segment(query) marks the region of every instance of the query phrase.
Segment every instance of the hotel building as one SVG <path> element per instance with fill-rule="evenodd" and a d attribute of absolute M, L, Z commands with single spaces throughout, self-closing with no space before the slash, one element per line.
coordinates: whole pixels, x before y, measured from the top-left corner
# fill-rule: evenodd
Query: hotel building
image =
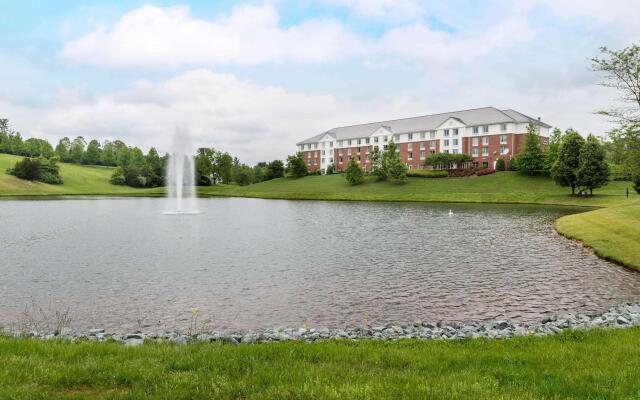
<path fill-rule="evenodd" d="M 309 171 L 313 172 L 319 170 L 323 173 L 329 165 L 333 164 L 338 172 L 345 169 L 352 156 L 366 172 L 370 170 L 369 155 L 376 145 L 382 152 L 392 139 L 397 145 L 401 159 L 410 169 L 423 169 L 427 155 L 436 153 L 467 154 L 471 156 L 475 166 L 494 168 L 497 160 L 502 157 L 507 163 L 522 148 L 528 124 L 532 123 L 537 124 L 542 143 L 548 143 L 550 125 L 514 110 L 500 110 L 493 107 L 481 108 L 349 126 L 334 128 L 297 143 L 298 151 L 302 151 Z"/>

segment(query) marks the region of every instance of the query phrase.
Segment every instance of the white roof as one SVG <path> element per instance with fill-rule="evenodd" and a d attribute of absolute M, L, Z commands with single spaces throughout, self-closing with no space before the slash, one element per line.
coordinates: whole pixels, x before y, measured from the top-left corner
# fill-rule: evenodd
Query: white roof
<path fill-rule="evenodd" d="M 526 123 L 533 122 L 549 129 L 551 126 L 514 110 L 502 110 L 492 107 L 484 107 L 475 109 L 436 114 L 407 118 L 348 126 L 334 128 L 300 142 L 296 144 L 314 143 L 319 141 L 324 135 L 328 134 L 336 140 L 350 139 L 368 137 L 381 126 L 387 127 L 395 134 L 434 130 L 449 118 L 454 118 L 469 126 L 486 125 L 500 123 Z"/>

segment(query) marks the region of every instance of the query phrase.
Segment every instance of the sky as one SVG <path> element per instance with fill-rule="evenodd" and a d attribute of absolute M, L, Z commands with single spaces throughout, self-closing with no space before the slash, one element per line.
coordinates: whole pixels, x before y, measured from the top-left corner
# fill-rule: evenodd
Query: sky
<path fill-rule="evenodd" d="M 610 107 L 616 100 L 616 93 L 597 85 L 602 78 L 590 69 L 590 58 L 598 55 L 600 46 L 618 49 L 640 42 L 640 5 L 637 0 L 461 0 L 446 1 L 390 0 L 154 1 L 0 1 L 0 117 L 9 118 L 13 128 L 27 137 L 43 137 L 55 144 L 63 136 L 103 140 L 120 139 L 133 146 L 168 151 L 176 125 L 186 126 L 197 146 L 210 146 L 229 152 L 247 163 L 284 158 L 295 151 L 296 142 L 338 126 L 489 106 L 515 109 L 564 130 L 571 127 L 583 134 L 603 135 L 613 125 L 593 111 Z"/>

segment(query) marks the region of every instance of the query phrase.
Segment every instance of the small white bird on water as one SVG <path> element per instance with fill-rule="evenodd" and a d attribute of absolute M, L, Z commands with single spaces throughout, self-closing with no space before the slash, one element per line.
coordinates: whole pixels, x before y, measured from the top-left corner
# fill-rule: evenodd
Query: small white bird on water
<path fill-rule="evenodd" d="M 448 215 L 451 216 L 455 215 L 454 214 L 450 208 Z"/>

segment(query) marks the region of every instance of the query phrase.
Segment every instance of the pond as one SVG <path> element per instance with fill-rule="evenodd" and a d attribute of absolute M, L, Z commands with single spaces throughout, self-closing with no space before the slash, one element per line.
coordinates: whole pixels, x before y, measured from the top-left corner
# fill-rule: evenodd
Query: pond
<path fill-rule="evenodd" d="M 70 309 L 74 329 L 103 328 L 118 332 L 136 329 L 188 329 L 193 306 L 211 329 L 229 330 L 293 326 L 345 327 L 362 324 L 406 323 L 419 319 L 426 321 L 483 321 L 503 318 L 533 324 L 548 315 L 566 311 L 596 312 L 623 301 L 640 299 L 640 275 L 597 258 L 589 250 L 554 233 L 552 222 L 560 216 L 581 210 L 555 207 L 502 205 L 442 205 L 438 204 L 292 201 L 228 198 L 198 200 L 202 215 L 162 216 L 165 200 L 148 198 L 104 199 L 64 200 L 0 200 L 0 324 L 15 322 L 28 304 L 37 303 L 48 309 Z"/>

